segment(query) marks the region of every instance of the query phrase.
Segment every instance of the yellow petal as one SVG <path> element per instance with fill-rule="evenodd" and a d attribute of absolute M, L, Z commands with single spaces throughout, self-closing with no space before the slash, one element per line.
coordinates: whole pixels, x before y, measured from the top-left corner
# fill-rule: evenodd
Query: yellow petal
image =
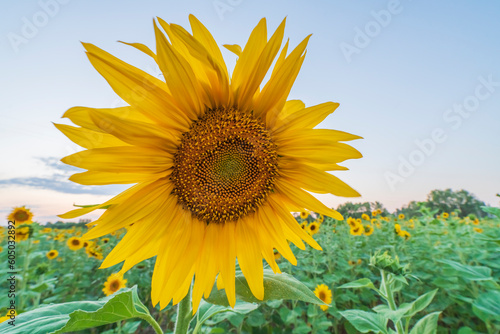
<path fill-rule="evenodd" d="M 243 274 L 248 282 L 251 292 L 257 299 L 262 300 L 264 296 L 263 274 L 262 257 L 258 238 L 254 230 L 248 225 L 253 222 L 246 220 L 236 222 L 236 248 L 238 261 Z"/>
<path fill-rule="evenodd" d="M 128 144 L 115 137 L 109 134 L 84 128 L 75 127 L 67 125 L 53 123 L 56 127 L 58 129 L 72 141 L 80 146 L 88 149 L 109 147 L 116 146 L 124 146 Z"/>
<path fill-rule="evenodd" d="M 317 105 L 300 110 L 299 110 L 287 116 L 283 118 L 278 120 L 274 129 L 273 128 L 274 133 L 278 133 L 281 131 L 293 131 L 301 129 L 311 129 L 320 123 L 329 115 L 334 112 L 339 105 L 338 103 L 328 102 Z"/>
<path fill-rule="evenodd" d="M 241 55 L 242 51 L 242 47 L 236 44 L 224 44 L 223 46 L 227 49 L 232 52 L 237 56 L 239 57 Z"/>
<path fill-rule="evenodd" d="M 166 176 L 170 174 L 171 170 L 169 170 L 162 173 L 155 174 L 149 173 L 123 173 L 117 172 L 113 173 L 109 172 L 92 171 L 88 171 L 80 173 L 76 173 L 69 177 L 69 180 L 79 184 L 86 185 L 97 185 L 120 184 L 128 184 L 153 181 Z"/>

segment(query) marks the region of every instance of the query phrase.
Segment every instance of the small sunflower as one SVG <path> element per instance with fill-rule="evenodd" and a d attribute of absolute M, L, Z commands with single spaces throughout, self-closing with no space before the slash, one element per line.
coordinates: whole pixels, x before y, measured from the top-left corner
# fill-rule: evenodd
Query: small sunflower
<path fill-rule="evenodd" d="M 47 228 L 43 228 L 41 232 L 45 234 L 50 233 L 52 232 L 52 228 L 51 228 L 45 227 Z"/>
<path fill-rule="evenodd" d="M 69 248 L 69 249 L 74 251 L 77 250 L 81 249 L 83 247 L 83 243 L 81 239 L 77 237 L 72 237 L 67 240 L 67 245 Z"/>
<path fill-rule="evenodd" d="M 362 214 L 361 218 L 364 220 L 369 221 L 370 221 L 370 217 L 366 214 Z"/>
<path fill-rule="evenodd" d="M 350 216 L 347 220 L 348 225 L 352 228 L 353 228 L 359 225 L 360 224 L 356 221 L 357 220 L 351 217 Z"/>
<path fill-rule="evenodd" d="M 307 219 L 309 217 L 309 213 L 306 211 L 301 211 L 300 214 L 300 218 L 303 219 Z"/>
<path fill-rule="evenodd" d="M 474 231 L 478 233 L 483 233 L 483 229 L 482 228 L 478 228 L 477 227 L 473 228 Z"/>
<path fill-rule="evenodd" d="M 101 241 L 104 245 L 105 244 L 109 243 L 110 239 L 111 238 L 102 238 Z"/>
<path fill-rule="evenodd" d="M 275 249 L 273 251 L 274 255 L 274 259 L 277 260 L 281 259 L 281 254 L 277 251 L 279 250 Z"/>
<path fill-rule="evenodd" d="M 31 234 L 30 228 L 27 226 L 23 227 L 17 228 L 15 230 L 15 241 L 17 242 L 27 240 L 30 236 L 30 232 Z"/>
<path fill-rule="evenodd" d="M 322 223 L 324 222 L 324 215 L 320 214 L 319 215 L 317 219 L 317 222 L 321 224 Z"/>
<path fill-rule="evenodd" d="M 12 212 L 8 215 L 8 220 L 10 221 L 14 221 L 18 224 L 31 224 L 32 222 L 33 215 L 31 211 L 24 206 L 20 206 L 22 207 L 15 207 Z"/>
<path fill-rule="evenodd" d="M 58 256 L 59 252 L 56 250 L 50 250 L 50 251 L 46 253 L 46 257 L 50 260 L 54 259 Z"/>
<path fill-rule="evenodd" d="M 103 257 L 102 251 L 100 247 L 93 244 L 94 245 L 90 245 L 85 248 L 85 251 L 88 256 L 88 257 L 92 257 L 102 261 Z"/>
<path fill-rule="evenodd" d="M 357 265 L 361 265 L 363 261 L 360 259 L 359 258 L 356 262 Z"/>
<path fill-rule="evenodd" d="M 362 138 L 342 131 L 314 128 L 339 106 L 330 102 L 306 108 L 302 101 L 287 98 L 304 59 L 309 36 L 292 51 L 287 41 L 281 49 L 284 35 L 285 19 L 268 39 L 266 20 L 262 19 L 251 34 L 245 47 L 231 45 L 225 46 L 239 57 L 230 77 L 220 49 L 209 31 L 191 14 L 190 19 L 192 32 L 158 18 L 155 22 L 156 52 L 139 43 L 130 44 L 155 60 L 163 74 L 164 81 L 132 66 L 91 44 L 83 43 L 90 62 L 129 106 L 111 109 L 75 107 L 63 114 L 79 127 L 57 124 L 57 128 L 86 150 L 61 159 L 65 163 L 88 170 L 71 176 L 70 180 L 85 185 L 136 184 L 105 203 L 68 212 L 61 218 L 74 218 L 97 209 L 107 209 L 100 218 L 89 225 L 93 228 L 82 237 L 92 240 L 128 226 L 127 233 L 106 258 L 101 267 L 106 268 L 124 262 L 121 272 L 125 272 L 141 261 L 156 256 L 151 292 L 153 305 L 160 304 L 161 310 L 171 302 L 175 305 L 187 294 L 194 277 L 192 292 L 193 311 L 196 312 L 202 296 L 209 294 L 218 276 L 222 282 L 230 305 L 235 306 L 235 263 L 237 259 L 251 291 L 258 300 L 264 297 L 262 257 L 276 273 L 280 272 L 273 256 L 273 248 L 293 264 L 298 263 L 287 241 L 304 250 L 303 240 L 316 249 L 322 249 L 311 236 L 301 229 L 291 212 L 317 212 L 342 221 L 342 216 L 322 203 L 308 192 L 329 193 L 346 197 L 356 197 L 360 194 L 327 171 L 346 170 L 337 163 L 362 156 L 359 152 L 343 142 Z M 100 141 L 88 141 L 97 136 Z"/>
<path fill-rule="evenodd" d="M 126 287 L 127 280 L 123 278 L 122 274 L 118 273 L 114 273 L 109 276 L 104 284 L 104 288 L 102 290 L 106 296 L 108 296 L 120 290 L 121 289 Z"/>
<path fill-rule="evenodd" d="M 319 224 L 315 222 L 311 222 L 307 227 L 307 231 L 311 236 L 317 234 L 319 231 Z"/>
<path fill-rule="evenodd" d="M 348 264 L 351 266 L 355 266 L 356 265 L 356 261 L 350 260 L 348 260 Z"/>
<path fill-rule="evenodd" d="M 406 239 L 404 240 L 408 240 L 411 236 L 411 235 L 408 231 L 402 230 L 397 234 L 400 236 L 404 238 Z"/>
<path fill-rule="evenodd" d="M 325 303 L 329 305 L 332 301 L 332 292 L 327 285 L 323 284 L 319 284 L 315 289 L 314 292 L 317 297 Z M 320 305 L 321 309 L 325 311 L 330 307 L 327 305 Z"/>
<path fill-rule="evenodd" d="M 357 226 L 353 227 L 351 227 L 350 232 L 351 235 L 355 236 L 359 236 L 363 234 L 364 232 L 364 228 L 362 224 L 358 224 Z"/>
<path fill-rule="evenodd" d="M 445 212 L 442 214 L 443 219 L 444 218 L 445 219 L 449 218 L 449 213 Z"/>
<path fill-rule="evenodd" d="M 370 224 L 365 224 L 364 227 L 364 234 L 367 236 L 371 236 L 369 235 L 373 234 L 374 229 L 372 225 Z"/>
<path fill-rule="evenodd" d="M 399 220 L 404 220 L 405 219 L 405 215 L 403 214 L 399 214 L 398 217 Z"/>
<path fill-rule="evenodd" d="M 372 211 L 371 213 L 372 217 L 376 217 L 378 213 L 376 212 L 378 211 Z"/>
<path fill-rule="evenodd" d="M 395 233 L 398 234 L 401 230 L 401 225 L 397 223 L 394 225 L 394 227 Z"/>
<path fill-rule="evenodd" d="M 472 225 L 479 225 L 479 219 L 475 218 L 477 219 L 474 219 L 472 223 L 474 224 Z"/>
<path fill-rule="evenodd" d="M 382 210 L 381 209 L 377 209 L 376 212 L 379 216 L 380 215 L 382 214 Z"/>

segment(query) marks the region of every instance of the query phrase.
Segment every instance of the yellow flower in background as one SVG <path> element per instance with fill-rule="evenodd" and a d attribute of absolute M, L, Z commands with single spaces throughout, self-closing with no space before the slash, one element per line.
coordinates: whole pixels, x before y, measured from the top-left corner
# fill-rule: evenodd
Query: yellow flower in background
<path fill-rule="evenodd" d="M 46 257 L 50 260 L 51 260 L 57 257 L 59 253 L 57 250 L 50 250 L 50 251 L 46 253 Z"/>
<path fill-rule="evenodd" d="M 281 259 L 281 255 L 278 251 L 278 250 L 275 249 L 273 250 L 274 254 L 274 258 L 275 260 L 279 260 Z"/>
<path fill-rule="evenodd" d="M 401 225 L 397 223 L 394 225 L 395 232 L 398 233 L 401 231 Z"/>
<path fill-rule="evenodd" d="M 377 209 L 376 212 L 379 216 L 380 215 L 382 214 L 382 210 L 381 209 Z"/>
<path fill-rule="evenodd" d="M 284 20 L 268 40 L 265 18 L 261 20 L 250 36 L 244 49 L 234 44 L 226 47 L 239 57 L 230 77 L 218 46 L 207 29 L 191 14 L 192 33 L 177 25 L 158 19 L 155 24 L 156 54 L 143 44 L 130 44 L 156 60 L 166 82 L 139 70 L 91 44 L 83 43 L 90 62 L 129 106 L 111 109 L 74 107 L 63 115 L 79 127 L 57 124 L 57 128 L 86 150 L 64 158 L 65 163 L 88 170 L 71 176 L 70 180 L 85 185 L 136 184 L 105 203 L 68 212 L 61 218 L 74 218 L 97 209 L 106 209 L 105 214 L 89 225 L 93 228 L 82 237 L 89 239 L 97 238 L 132 224 L 123 238 L 107 257 L 101 267 L 106 268 L 124 261 L 121 272 L 125 272 L 141 261 L 157 256 L 152 282 L 152 302 L 164 309 L 171 301 L 175 306 L 188 292 L 193 278 L 192 300 L 195 313 L 203 295 L 208 295 L 218 276 L 231 305 L 235 304 L 235 262 L 236 258 L 252 292 L 258 300 L 264 297 L 262 257 L 275 272 L 280 272 L 273 255 L 274 248 L 295 266 L 296 259 L 288 245 L 288 239 L 301 249 L 305 248 L 303 240 L 316 249 L 322 249 L 311 236 L 303 231 L 291 213 L 310 210 L 342 221 L 342 215 L 323 204 L 307 191 L 353 197 L 360 194 L 326 171 L 342 170 L 338 163 L 362 156 L 358 151 L 343 143 L 361 137 L 335 130 L 313 129 L 339 105 L 329 102 L 306 108 L 302 100 L 286 100 L 304 59 L 308 37 L 291 51 L 287 42 L 281 51 L 285 25 Z M 268 81 L 262 84 L 273 63 L 274 67 Z M 88 137 L 98 137 L 99 141 L 89 142 Z"/>
<path fill-rule="evenodd" d="M 473 223 L 472 221 L 473 225 L 479 225 L 479 219 L 475 218 L 477 219 L 474 219 Z"/>
<path fill-rule="evenodd" d="M 408 240 L 411 236 L 411 234 L 409 232 L 402 230 L 397 234 L 400 236 L 404 238 L 406 239 L 404 240 Z"/>
<path fill-rule="evenodd" d="M 7 217 L 9 221 L 15 221 L 17 225 L 24 224 L 31 224 L 32 222 L 33 215 L 31 211 L 24 206 L 20 206 L 22 207 L 15 207 L 11 213 Z"/>
<path fill-rule="evenodd" d="M 45 234 L 47 233 L 51 233 L 52 232 L 52 228 L 45 227 L 47 228 L 43 228 L 41 232 Z"/>
<path fill-rule="evenodd" d="M 364 220 L 370 221 L 370 217 L 366 214 L 362 214 L 362 217 L 360 217 Z"/>
<path fill-rule="evenodd" d="M 330 304 L 332 301 L 332 292 L 327 285 L 323 284 L 319 285 L 318 284 L 314 291 L 315 295 L 326 304 Z M 330 307 L 326 305 L 320 305 L 321 309 L 325 311 Z"/>
<path fill-rule="evenodd" d="M 17 228 L 15 230 L 15 240 L 16 242 L 23 241 L 28 239 L 30 235 L 30 228 L 27 226 L 23 227 Z"/>
<path fill-rule="evenodd" d="M 320 214 L 319 215 L 317 219 L 317 220 L 320 224 L 324 222 L 324 215 Z"/>
<path fill-rule="evenodd" d="M 372 211 L 371 213 L 372 217 L 376 217 L 378 213 L 377 211 Z"/>
<path fill-rule="evenodd" d="M 374 233 L 373 232 L 374 230 L 372 225 L 368 224 L 364 224 L 364 234 L 367 236 L 369 236 Z"/>
<path fill-rule="evenodd" d="M 17 316 L 17 314 L 16 310 L 8 310 L 5 315 L 6 316 L 0 317 L 0 323 L 10 320 L 11 320 L 11 315 Z"/>
<path fill-rule="evenodd" d="M 33 242 L 31 243 L 35 244 L 39 244 L 40 242 L 40 240 L 33 240 Z"/>
<path fill-rule="evenodd" d="M 109 276 L 104 284 L 104 288 L 102 290 L 106 296 L 108 296 L 120 290 L 121 289 L 126 287 L 127 280 L 122 278 L 124 277 L 119 273 L 114 273 Z"/>
<path fill-rule="evenodd" d="M 404 220 L 405 219 L 405 215 L 403 214 L 399 214 L 398 217 L 399 220 Z"/>
<path fill-rule="evenodd" d="M 483 233 L 483 229 L 481 228 L 473 228 L 474 231 L 478 233 Z"/>
<path fill-rule="evenodd" d="M 88 257 L 92 257 L 97 259 L 102 261 L 103 257 L 102 251 L 100 247 L 95 245 L 90 245 L 85 248 L 85 251 Z"/>
<path fill-rule="evenodd" d="M 300 212 L 300 218 L 303 219 L 307 219 L 309 217 L 309 213 L 305 211 L 301 211 L 303 212 Z"/>
<path fill-rule="evenodd" d="M 357 265 L 356 264 L 356 262 L 351 260 L 348 260 L 348 264 L 351 266 Z"/>
<path fill-rule="evenodd" d="M 361 265 L 362 264 L 362 260 L 360 259 L 359 258 L 356 262 L 357 265 Z"/>
<path fill-rule="evenodd" d="M 306 221 L 305 221 L 301 223 L 300 226 L 304 231 L 306 229 L 308 225 Z"/>
<path fill-rule="evenodd" d="M 445 211 L 442 215 L 443 218 L 445 219 L 449 218 L 449 214 L 446 212 Z"/>
<path fill-rule="evenodd" d="M 350 228 L 350 234 L 354 236 L 359 236 L 363 234 L 364 232 L 364 228 L 362 224 L 358 224 L 357 226 L 353 227 Z"/>
<path fill-rule="evenodd" d="M 67 240 L 67 245 L 70 250 L 78 250 L 82 248 L 83 247 L 83 243 L 81 239 L 81 238 L 76 237 L 72 237 Z"/>
<path fill-rule="evenodd" d="M 311 222 L 307 227 L 307 231 L 311 236 L 314 235 L 319 232 L 319 224 L 315 222 Z"/>
<path fill-rule="evenodd" d="M 360 224 L 356 221 L 357 220 L 351 217 L 350 216 L 347 220 L 348 225 L 352 228 L 353 228 L 359 225 Z"/>
<path fill-rule="evenodd" d="M 102 238 L 101 241 L 104 245 L 105 244 L 109 243 L 110 239 L 111 238 Z"/>
<path fill-rule="evenodd" d="M 359 218 L 358 218 L 355 220 L 358 225 L 362 224 L 362 220 Z"/>

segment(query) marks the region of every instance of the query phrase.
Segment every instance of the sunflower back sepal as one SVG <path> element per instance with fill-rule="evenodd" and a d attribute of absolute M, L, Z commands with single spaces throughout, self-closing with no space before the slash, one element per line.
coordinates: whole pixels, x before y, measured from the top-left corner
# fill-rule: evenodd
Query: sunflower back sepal
<path fill-rule="evenodd" d="M 55 334 L 73 332 L 105 325 L 133 318 L 139 318 L 148 321 L 150 324 L 155 321 L 151 316 L 148 310 L 139 299 L 137 292 L 137 285 L 131 288 L 123 289 L 110 296 L 94 301 L 79 301 L 57 304 L 44 305 L 30 311 L 21 314 L 17 316 L 12 320 L 6 321 L 0 324 L 0 333 L 21 334 L 25 333 L 40 334 L 44 334 L 48 333 Z M 14 321 L 14 325 L 10 324 L 9 321 Z"/>
<path fill-rule="evenodd" d="M 261 303 L 273 300 L 293 300 L 302 301 L 319 305 L 327 305 L 320 299 L 304 284 L 287 273 L 276 274 L 270 269 L 264 269 L 263 279 L 264 285 L 264 297 L 261 301 L 253 295 L 246 279 L 241 271 L 236 271 L 235 280 L 235 285 L 236 299 L 250 303 Z M 224 306 L 230 306 L 224 289 L 217 289 L 216 284 L 206 301 L 212 304 Z"/>

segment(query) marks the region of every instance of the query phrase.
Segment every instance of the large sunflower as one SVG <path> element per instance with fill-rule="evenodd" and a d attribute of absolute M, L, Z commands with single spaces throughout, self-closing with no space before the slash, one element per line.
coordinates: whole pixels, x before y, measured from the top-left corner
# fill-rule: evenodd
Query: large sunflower
<path fill-rule="evenodd" d="M 121 273 L 149 257 L 157 256 L 152 281 L 152 301 L 163 309 L 171 300 L 175 305 L 187 294 L 193 278 L 193 309 L 196 310 L 203 295 L 208 296 L 215 281 L 225 289 L 230 305 L 235 305 L 235 260 L 236 258 L 253 294 L 260 300 L 264 297 L 262 257 L 275 272 L 280 272 L 273 255 L 274 248 L 293 264 L 297 262 L 289 246 L 288 240 L 304 250 L 303 240 L 316 249 L 322 248 L 301 228 L 290 212 L 312 211 L 338 219 L 343 219 L 339 213 L 327 207 L 306 191 L 352 197 L 360 194 L 326 171 L 346 170 L 337 163 L 362 156 L 357 150 L 341 142 L 361 138 L 341 131 L 314 128 L 339 106 L 330 102 L 306 108 L 300 100 L 286 100 L 304 59 L 309 36 L 290 52 L 288 40 L 280 51 L 284 35 L 285 19 L 268 40 L 265 18 L 259 22 L 243 49 L 237 45 L 225 46 L 239 57 L 230 77 L 222 55 L 210 32 L 191 14 L 191 33 L 179 26 L 159 19 L 155 22 L 156 52 L 139 43 L 129 44 L 155 59 L 163 74 L 164 81 L 143 72 L 93 45 L 84 43 L 90 62 L 129 106 L 111 109 L 71 108 L 63 115 L 80 127 L 57 124 L 58 128 L 73 141 L 88 149 L 61 159 L 65 163 L 89 170 L 72 176 L 70 180 L 85 185 L 136 184 L 103 204 L 73 210 L 60 217 L 73 218 L 100 208 L 106 208 L 106 213 L 90 224 L 93 228 L 83 236 L 88 239 L 100 237 L 124 227 L 129 227 L 126 235 L 102 263 L 103 269 L 125 261 Z M 260 87 L 277 55 L 277 60 L 267 83 Z"/>
<path fill-rule="evenodd" d="M 24 206 L 20 206 L 22 207 L 15 207 L 12 211 L 8 216 L 8 220 L 10 221 L 14 221 L 20 225 L 21 224 L 31 224 L 32 222 L 33 214 L 30 209 L 28 209 Z"/>

